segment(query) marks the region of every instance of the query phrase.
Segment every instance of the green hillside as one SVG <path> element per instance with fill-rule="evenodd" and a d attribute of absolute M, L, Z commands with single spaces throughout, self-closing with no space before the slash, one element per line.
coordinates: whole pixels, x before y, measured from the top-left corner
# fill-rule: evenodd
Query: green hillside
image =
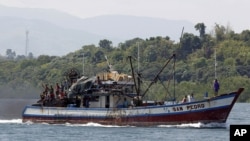
<path fill-rule="evenodd" d="M 208 92 L 209 96 L 213 96 L 212 86 L 212 82 L 216 76 L 221 84 L 220 94 L 236 90 L 240 87 L 244 87 L 245 90 L 238 100 L 240 102 L 250 102 L 249 88 L 250 80 L 249 81 L 250 71 L 250 30 L 245 30 L 240 33 L 236 33 L 229 28 L 216 24 L 212 32 L 208 34 L 205 30 L 206 26 L 202 23 L 197 23 L 194 28 L 201 34 L 197 36 L 191 33 L 183 33 L 179 42 L 172 41 L 168 36 L 164 37 L 151 37 L 147 39 L 134 38 L 121 43 L 117 46 L 113 46 L 111 41 L 104 39 L 99 42 L 99 46 L 91 45 L 87 45 L 76 51 L 63 56 L 55 56 L 41 55 L 36 58 L 32 57 L 32 55 L 28 57 L 16 56 L 14 52 L 9 50 L 6 57 L 1 56 L 0 61 L 1 66 L 0 71 L 0 98 L 39 98 L 39 93 L 41 92 L 43 83 L 48 83 L 54 86 L 57 82 L 61 82 L 66 78 L 65 74 L 72 68 L 77 69 L 82 75 L 91 76 L 102 71 L 106 71 L 108 67 L 105 56 L 107 56 L 109 62 L 116 71 L 131 74 L 131 70 L 128 58 L 129 55 L 135 58 L 133 62 L 135 70 L 139 70 L 142 75 L 143 82 L 142 84 L 145 89 L 149 83 L 174 52 L 176 54 L 175 75 L 176 82 L 175 85 L 175 91 L 178 101 L 186 94 L 194 93 L 197 100 L 203 97 L 204 93 Z M 159 77 L 157 82 L 147 94 L 147 98 L 155 100 L 167 100 L 172 98 L 174 94 L 173 85 L 173 63 L 171 62 Z M 138 61 L 138 49 L 139 51 L 139 64 Z M 215 56 L 217 65 L 215 66 Z"/>

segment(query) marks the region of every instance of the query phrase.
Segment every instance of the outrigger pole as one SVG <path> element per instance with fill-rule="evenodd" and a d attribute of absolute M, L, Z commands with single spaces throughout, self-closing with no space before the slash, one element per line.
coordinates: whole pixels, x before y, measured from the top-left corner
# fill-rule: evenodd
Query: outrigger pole
<path fill-rule="evenodd" d="M 156 82 L 159 77 L 159 76 L 164 69 L 173 58 L 175 58 L 176 55 L 174 53 L 168 60 L 162 68 L 157 74 L 154 78 L 152 82 L 151 80 L 151 82 L 146 90 L 142 95 L 143 98 L 144 96 L 148 91 L 151 86 L 155 83 L 156 83 Z"/>
<path fill-rule="evenodd" d="M 132 75 L 134 82 L 135 87 L 137 95 L 138 96 L 139 96 L 139 92 L 140 92 L 138 87 L 137 87 L 135 78 L 134 71 L 132 63 L 132 56 L 128 56 L 130 63 L 132 71 L 131 69 L 132 73 Z M 139 78 L 138 77 L 138 79 L 139 79 Z"/>

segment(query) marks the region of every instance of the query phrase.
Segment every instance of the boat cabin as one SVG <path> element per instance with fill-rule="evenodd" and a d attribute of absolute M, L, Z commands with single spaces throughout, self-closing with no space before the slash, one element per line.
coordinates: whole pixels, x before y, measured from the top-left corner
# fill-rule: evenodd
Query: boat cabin
<path fill-rule="evenodd" d="M 134 91 L 134 83 L 132 77 L 128 75 L 124 74 L 120 74 L 115 71 L 111 71 L 113 72 L 109 72 L 101 73 L 94 77 L 89 78 L 85 77 L 82 77 L 79 79 L 73 84 L 72 85 L 69 90 L 68 97 L 71 99 L 75 99 L 72 104 L 66 105 L 69 106 L 73 106 L 91 108 L 127 108 L 130 106 L 134 106 L 138 103 L 138 99 L 136 94 Z"/>
<path fill-rule="evenodd" d="M 129 75 L 125 74 L 121 74 L 116 71 L 103 72 L 96 75 L 92 77 L 84 77 L 86 76 L 78 77 L 80 76 L 75 77 L 71 77 L 71 72 L 77 72 L 72 69 L 69 74 L 69 77 L 70 87 L 63 92 L 64 94 L 60 95 L 61 92 L 56 92 L 58 94 L 52 94 L 46 91 L 41 94 L 41 99 L 35 104 L 32 105 L 35 106 L 58 107 L 74 107 L 97 108 L 127 108 L 135 106 L 139 106 L 143 105 L 141 96 L 137 95 L 135 91 L 135 86 L 134 79 Z"/>

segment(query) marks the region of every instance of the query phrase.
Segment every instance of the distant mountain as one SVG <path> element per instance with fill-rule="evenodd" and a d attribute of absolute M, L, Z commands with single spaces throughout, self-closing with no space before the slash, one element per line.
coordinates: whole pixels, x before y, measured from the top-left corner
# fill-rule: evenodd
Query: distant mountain
<path fill-rule="evenodd" d="M 90 18 L 82 19 L 56 10 L 50 9 L 15 8 L 11 7 L 0 6 L 0 54 L 4 56 L 7 49 L 11 49 L 19 55 L 24 55 L 25 51 L 26 31 L 29 30 L 28 43 L 28 52 L 32 52 L 36 56 L 43 54 L 60 56 L 79 49 L 84 45 L 91 44 L 95 44 L 97 45 L 100 40 L 105 39 L 111 40 L 114 45 L 138 37 L 144 39 L 157 36 L 168 36 L 173 40 L 179 41 L 179 38 L 181 33 L 182 27 L 185 27 L 185 32 L 197 34 L 194 28 L 194 24 L 187 21 L 177 21 L 146 17 L 142 17 L 119 15 L 107 15 Z"/>
<path fill-rule="evenodd" d="M 146 38 L 158 36 L 162 36 L 164 37 L 168 36 L 173 40 L 179 41 L 179 39 L 181 35 L 182 28 L 185 27 L 185 32 L 196 33 L 195 29 L 194 28 L 194 24 L 191 23 L 187 21 L 176 21 L 157 18 L 143 17 L 132 16 L 120 15 L 106 15 L 104 16 L 99 16 L 91 18 L 85 19 L 83 21 L 82 25 L 83 25 L 82 29 L 89 32 L 100 35 L 107 36 L 107 37 L 112 39 L 112 38 L 116 37 L 122 40 L 126 40 L 131 39 L 137 37 L 145 39 Z"/>
<path fill-rule="evenodd" d="M 26 46 L 26 31 L 29 31 L 28 38 L 28 52 L 32 52 L 36 56 L 41 54 L 54 55 L 60 56 L 76 50 L 81 49 L 82 45 L 95 43 L 100 40 L 96 38 L 102 38 L 99 36 L 79 30 L 69 29 L 60 27 L 45 21 L 35 20 L 30 20 L 15 18 L 8 18 L 10 17 L 2 18 L 0 16 L 0 38 L 1 54 L 4 55 L 7 49 L 11 49 L 20 55 L 24 55 Z"/>
<path fill-rule="evenodd" d="M 101 36 L 90 33 L 76 28 L 71 28 L 63 23 L 69 19 L 72 21 L 72 27 L 74 27 L 75 20 L 74 23 L 72 19 L 81 21 L 81 19 L 53 10 L 47 9 L 36 9 L 16 8 L 6 7 L 0 6 L 0 54 L 5 55 L 7 49 L 11 49 L 19 55 L 24 55 L 26 46 L 26 31 L 29 30 L 28 39 L 28 52 L 32 52 L 36 56 L 43 54 L 52 55 L 56 55 L 60 56 L 76 50 L 81 48 L 84 44 L 93 44 L 99 42 L 99 40 L 105 38 Z M 60 27 L 60 22 L 62 23 Z"/>

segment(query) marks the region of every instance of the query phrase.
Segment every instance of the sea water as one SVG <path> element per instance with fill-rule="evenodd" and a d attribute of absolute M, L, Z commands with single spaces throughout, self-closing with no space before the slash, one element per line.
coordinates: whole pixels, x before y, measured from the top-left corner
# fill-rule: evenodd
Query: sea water
<path fill-rule="evenodd" d="M 0 120 L 0 141 L 37 141 L 41 140 L 50 141 L 69 141 L 73 140 L 92 141 L 150 141 L 158 140 L 171 141 L 229 141 L 229 130 L 230 124 L 250 124 L 250 103 L 236 103 L 232 110 L 226 123 L 225 124 L 217 123 L 206 124 L 206 125 L 199 123 L 190 124 L 172 125 L 164 125 L 149 127 L 122 126 L 102 125 L 96 123 L 80 124 L 54 124 L 52 125 L 44 123 L 31 123 L 33 122 L 22 123 L 21 116 L 22 108 L 20 103 L 18 104 L 19 106 L 14 109 L 12 108 L 16 107 L 12 105 L 11 107 L 3 107 L 11 105 L 12 100 L 6 101 L 0 100 L 0 113 L 1 111 Z M 23 100 L 17 100 L 24 104 Z M 12 110 L 12 112 L 8 111 Z"/>

